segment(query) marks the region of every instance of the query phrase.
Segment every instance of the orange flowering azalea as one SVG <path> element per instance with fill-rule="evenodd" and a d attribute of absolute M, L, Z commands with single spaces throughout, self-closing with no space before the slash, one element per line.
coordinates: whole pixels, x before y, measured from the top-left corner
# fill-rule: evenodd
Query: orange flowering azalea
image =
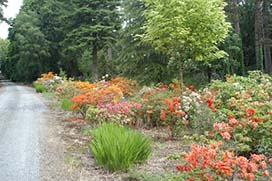
<path fill-rule="evenodd" d="M 55 76 L 53 72 L 47 72 L 49 73 L 45 73 L 41 75 L 41 78 L 44 79 L 49 79 L 54 77 Z"/>

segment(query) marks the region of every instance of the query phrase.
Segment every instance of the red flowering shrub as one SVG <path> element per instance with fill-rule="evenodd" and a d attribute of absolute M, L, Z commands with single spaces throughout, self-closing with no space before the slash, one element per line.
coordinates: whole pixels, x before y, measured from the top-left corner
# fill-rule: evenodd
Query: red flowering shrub
<path fill-rule="evenodd" d="M 179 126 L 176 124 L 183 125 L 181 124 L 188 126 L 189 124 L 188 118 L 187 120 L 186 118 L 187 114 L 184 112 L 181 106 L 181 101 L 180 97 L 175 97 L 171 98 L 163 100 L 162 104 L 163 104 L 165 108 L 162 108 L 161 111 L 160 118 L 164 125 L 167 125 L 169 130 L 171 131 L 171 137 L 173 137 L 176 133 L 177 130 L 174 130 Z"/>
<path fill-rule="evenodd" d="M 216 142 L 208 146 L 204 146 L 194 145 L 191 146 L 191 151 L 182 156 L 186 164 L 176 165 L 176 169 L 183 174 L 187 180 L 193 180 L 197 178 L 203 181 L 212 181 L 229 179 L 237 177 L 241 179 L 246 180 L 252 181 L 255 179 L 269 180 L 269 172 L 267 169 L 267 158 L 263 155 L 252 154 L 250 159 L 241 156 L 237 156 L 232 152 L 227 150 L 223 152 L 220 148 L 223 142 Z"/>
<path fill-rule="evenodd" d="M 91 95 L 90 93 L 84 93 L 86 94 L 81 94 L 76 96 L 71 99 L 71 102 L 75 105 L 71 106 L 71 110 L 75 110 L 79 112 L 84 118 L 86 113 L 88 109 L 88 108 L 93 102 L 94 101 L 95 101 Z"/>

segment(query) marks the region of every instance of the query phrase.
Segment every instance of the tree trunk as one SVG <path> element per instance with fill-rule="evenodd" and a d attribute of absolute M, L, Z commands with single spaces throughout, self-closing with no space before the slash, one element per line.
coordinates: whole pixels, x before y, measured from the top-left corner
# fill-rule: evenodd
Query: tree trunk
<path fill-rule="evenodd" d="M 236 34 L 240 35 L 239 36 L 239 38 L 241 34 L 240 27 L 239 13 L 238 8 L 238 0 L 233 0 L 233 4 L 234 18 L 234 25 Z"/>
<path fill-rule="evenodd" d="M 264 25 L 263 29 L 264 31 L 264 53 L 265 69 L 266 73 L 270 73 L 272 72 L 271 57 L 271 44 L 270 35 L 270 31 L 269 27 L 270 23 L 269 19 L 270 15 L 270 5 L 269 0 L 263 0 L 263 19 Z"/>
<path fill-rule="evenodd" d="M 180 67 L 179 72 L 180 80 L 181 92 L 181 96 L 183 92 L 183 84 L 184 80 L 183 73 L 183 63 L 180 63 Z"/>
<path fill-rule="evenodd" d="M 246 74 L 245 73 L 245 66 L 244 59 L 243 44 L 242 39 L 240 26 L 239 9 L 238 0 L 233 0 L 233 5 L 234 21 L 235 33 L 239 36 L 240 40 L 238 41 L 240 42 L 239 45 L 241 49 L 241 52 L 240 63 L 242 75 Z"/>
<path fill-rule="evenodd" d="M 110 62 L 113 58 L 113 55 L 112 48 L 108 48 L 108 59 Z"/>
<path fill-rule="evenodd" d="M 108 56 L 107 62 L 105 68 L 105 69 L 108 74 L 113 67 L 112 66 L 113 55 L 113 51 L 112 48 L 108 48 L 107 53 L 107 58 Z"/>
<path fill-rule="evenodd" d="M 181 101 L 180 102 L 182 110 L 183 108 L 183 100 L 184 86 L 184 82 L 183 67 L 183 63 L 180 59 L 179 71 L 180 85 L 180 95 Z"/>
<path fill-rule="evenodd" d="M 208 83 L 211 83 L 212 75 L 212 71 L 210 67 L 206 69 L 208 70 L 207 71 Z"/>
<path fill-rule="evenodd" d="M 93 60 L 92 67 L 92 81 L 98 81 L 98 54 L 97 56 L 98 52 L 98 49 L 96 45 L 95 46 L 95 42 L 93 45 L 92 54 L 92 62 Z"/>
<path fill-rule="evenodd" d="M 261 41 L 262 37 L 262 23 L 261 6 L 261 0 L 255 0 L 255 26 L 254 24 L 255 30 L 255 45 L 256 63 L 256 69 L 259 70 L 263 71 L 263 64 L 262 47 Z"/>

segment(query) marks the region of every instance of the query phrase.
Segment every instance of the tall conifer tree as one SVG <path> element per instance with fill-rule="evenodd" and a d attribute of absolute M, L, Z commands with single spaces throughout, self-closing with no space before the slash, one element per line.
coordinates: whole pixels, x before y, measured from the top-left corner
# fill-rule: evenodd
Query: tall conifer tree
<path fill-rule="evenodd" d="M 98 80 L 99 73 L 98 70 L 98 55 L 99 51 L 103 49 L 111 46 L 115 39 L 114 37 L 116 33 L 121 26 L 121 22 L 118 7 L 119 9 L 119 0 L 106 0 L 102 1 L 96 0 L 76 0 L 72 2 L 73 12 L 65 18 L 70 19 L 68 27 L 69 34 L 68 32 L 65 42 L 73 42 L 69 45 L 73 47 L 73 49 L 89 49 L 90 51 L 92 63 L 91 71 L 92 71 L 92 80 Z"/>

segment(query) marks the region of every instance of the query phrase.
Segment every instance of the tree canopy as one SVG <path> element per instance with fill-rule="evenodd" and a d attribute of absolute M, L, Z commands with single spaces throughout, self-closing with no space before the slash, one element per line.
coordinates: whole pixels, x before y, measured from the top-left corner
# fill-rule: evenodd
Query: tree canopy
<path fill-rule="evenodd" d="M 226 22 L 226 17 L 224 11 L 225 3 L 221 0 L 167 0 L 163 1 L 157 0 L 144 0 L 148 8 L 145 13 L 147 20 L 145 27 L 146 32 L 143 37 L 145 41 L 149 42 L 151 44 L 157 49 L 175 58 L 180 68 L 180 78 L 183 83 L 183 64 L 187 59 L 198 60 L 206 60 L 220 58 L 225 54 L 218 49 L 218 44 L 224 41 L 228 33 L 229 27 L 229 23 Z"/>
<path fill-rule="evenodd" d="M 271 0 L 164 0 L 110 0 L 100 1 L 78 0 L 71 1 L 59 0 L 24 0 L 23 5 L 17 17 L 10 21 L 9 44 L 7 59 L 3 62 L 2 70 L 8 77 L 18 81 L 31 81 L 44 71 L 52 71 L 57 73 L 62 69 L 71 77 L 83 77 L 89 80 L 99 80 L 105 73 L 113 76 L 120 75 L 136 79 L 143 84 L 152 84 L 160 82 L 170 83 L 174 79 L 179 78 L 179 68 L 182 63 L 185 82 L 206 82 L 214 78 L 224 78 L 225 74 L 238 74 L 242 75 L 249 70 L 258 69 L 270 73 L 272 69 L 271 52 Z M 7 0 L 0 0 L 0 9 L 7 4 Z M 30 71 L 19 70 L 24 66 L 28 67 Z M 2 11 L 0 16 L 3 21 Z"/>
<path fill-rule="evenodd" d="M 7 19 L 4 18 L 3 12 L 2 6 L 3 8 L 3 6 L 7 6 L 7 0 L 0 0 L 0 22 Z"/>
<path fill-rule="evenodd" d="M 226 17 L 223 10 L 226 4 L 221 0 L 167 0 L 163 1 L 157 0 L 144 0 L 148 7 L 148 9 L 145 14 L 147 18 L 147 22 L 145 26 L 146 32 L 144 36 L 144 39 L 149 42 L 158 49 L 169 54 L 174 54 L 178 53 L 183 59 L 190 59 L 201 60 L 209 58 L 212 55 L 217 57 L 221 53 L 218 49 L 218 43 L 223 42 L 228 33 L 229 27 L 229 23 L 226 22 Z"/>

